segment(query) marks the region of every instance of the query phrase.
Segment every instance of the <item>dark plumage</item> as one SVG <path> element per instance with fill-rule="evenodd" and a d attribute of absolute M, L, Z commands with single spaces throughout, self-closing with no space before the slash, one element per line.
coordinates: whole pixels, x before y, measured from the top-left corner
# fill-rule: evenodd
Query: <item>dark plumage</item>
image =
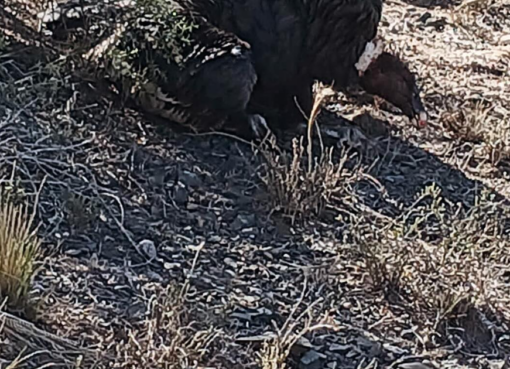
<path fill-rule="evenodd" d="M 368 92 L 372 94 L 377 95 L 391 102 L 396 106 L 400 108 L 407 117 L 417 120 L 419 126 L 426 125 L 427 116 L 420 97 L 419 90 L 416 84 L 415 77 L 409 70 L 404 63 L 394 56 L 388 53 L 382 53 L 368 68 L 360 80 L 360 85 Z"/>
<path fill-rule="evenodd" d="M 209 129 L 222 128 L 229 125 L 245 128 L 249 131 L 250 123 L 257 123 L 260 118 L 246 114 L 246 108 L 258 77 L 253 65 L 250 45 L 233 34 L 214 26 L 190 7 L 181 5 L 182 1 L 145 0 L 139 2 L 136 8 L 129 12 L 126 27 L 116 45 L 104 58 L 108 70 L 113 72 L 113 80 L 127 81 L 130 91 L 135 91 L 134 100 L 146 110 L 189 126 L 198 131 Z M 115 66 L 127 62 L 130 67 L 129 72 L 121 77 L 117 75 L 119 68 Z"/>
<path fill-rule="evenodd" d="M 398 57 L 385 53 L 372 63 L 365 74 L 360 75 L 355 66 L 369 41 L 376 37 L 382 10 L 382 0 L 244 0 L 223 1 L 223 17 L 216 21 L 215 25 L 235 34 L 252 46 L 252 58 L 258 78 L 249 106 L 249 111 L 263 114 L 272 123 L 294 122 L 302 117 L 300 110 L 308 114 L 312 105 L 311 87 L 315 79 L 334 86 L 338 89 L 359 85 L 370 93 L 378 95 L 395 104 L 410 118 L 414 118 L 424 112 L 413 75 Z M 204 9 L 204 14 L 214 21 L 218 9 L 211 13 L 207 5 L 211 1 L 194 0 L 195 6 Z M 295 99 L 299 105 L 298 110 Z"/>
<path fill-rule="evenodd" d="M 398 57 L 383 53 L 359 70 L 356 66 L 368 43 L 376 37 L 384 0 L 137 0 L 133 11 L 129 15 L 126 30 L 115 48 L 123 52 L 137 50 L 129 56 L 129 66 L 143 76 L 144 84 L 136 80 L 135 99 L 148 110 L 200 130 L 230 127 L 247 133 L 259 130 L 267 118 L 271 127 L 303 119 L 301 111 L 308 115 L 312 105 L 312 85 L 315 79 L 342 90 L 350 86 L 360 86 L 370 93 L 381 96 L 401 109 L 410 118 L 426 118 L 413 75 Z M 180 23 L 187 25 L 179 28 Z"/>

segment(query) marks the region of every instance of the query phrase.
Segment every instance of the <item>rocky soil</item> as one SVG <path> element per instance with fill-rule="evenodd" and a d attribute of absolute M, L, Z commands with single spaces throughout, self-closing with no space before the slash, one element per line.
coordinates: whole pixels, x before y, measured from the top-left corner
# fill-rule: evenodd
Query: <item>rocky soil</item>
<path fill-rule="evenodd" d="M 425 104 L 432 118 L 428 128 L 419 131 L 397 112 L 340 96 L 330 104 L 330 114 L 340 114 L 338 127 L 346 153 L 339 148 L 310 175 L 306 151 L 292 150 L 292 133 L 278 134 L 278 139 L 259 147 L 225 134 L 194 134 L 125 106 L 94 81 L 81 76 L 70 47 L 38 32 L 33 15 L 37 4 L 10 0 L 0 12 L 0 179 L 2 189 L 36 205 L 45 251 L 33 283 L 34 306 L 27 311 L 6 310 L 0 332 L 0 368 L 32 368 L 58 366 L 77 368 L 403 368 L 507 368 L 510 349 L 509 319 L 510 149 L 510 4 L 507 0 L 425 1 L 386 1 L 381 31 L 388 43 L 407 60 L 419 76 Z M 323 210 L 318 215 L 296 205 L 308 201 Z M 303 164 L 285 165 L 283 158 Z M 342 171 L 334 172 L 343 158 Z M 17 364 L 18 354 L 27 360 Z"/>

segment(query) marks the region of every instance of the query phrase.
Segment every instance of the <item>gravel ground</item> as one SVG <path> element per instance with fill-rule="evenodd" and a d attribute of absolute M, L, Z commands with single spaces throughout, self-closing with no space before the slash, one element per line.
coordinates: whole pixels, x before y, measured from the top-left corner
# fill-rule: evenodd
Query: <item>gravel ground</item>
<path fill-rule="evenodd" d="M 417 71 L 431 122 L 426 130 L 417 130 L 399 114 L 339 95 L 330 110 L 348 120 L 341 123 L 344 140 L 354 153 L 343 169 L 347 185 L 327 187 L 335 174 L 301 183 L 296 190 L 307 194 L 306 184 L 320 184 L 310 193 L 331 194 L 322 200 L 323 213 L 290 219 L 285 211 L 285 202 L 274 188 L 287 186 L 292 169 L 281 162 L 269 145 L 258 147 L 224 134 L 191 134 L 126 107 L 74 71 L 80 66 L 60 57 L 63 46 L 38 35 L 30 18 L 14 12 L 27 4 L 11 0 L 0 19 L 4 35 L 0 40 L 0 183 L 21 199 L 32 201 L 40 193 L 37 210 L 45 252 L 34 280 L 34 307 L 28 312 L 9 311 L 0 330 L 0 368 L 56 366 L 79 368 L 405 368 L 507 368 L 510 343 L 508 329 L 510 212 L 508 207 L 510 158 L 510 3 L 506 1 L 386 1 L 380 33 Z M 291 132 L 277 137 L 283 156 L 292 159 Z M 20 353 L 27 361 L 9 366 Z M 337 149 L 332 166 L 344 155 Z"/>

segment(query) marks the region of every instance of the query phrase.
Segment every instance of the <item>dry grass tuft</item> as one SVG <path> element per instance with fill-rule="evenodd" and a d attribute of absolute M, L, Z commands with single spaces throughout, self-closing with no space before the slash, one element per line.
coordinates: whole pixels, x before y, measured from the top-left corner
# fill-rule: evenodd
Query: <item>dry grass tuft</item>
<path fill-rule="evenodd" d="M 442 120 L 445 127 L 454 137 L 460 140 L 474 143 L 478 145 L 472 155 L 473 158 L 488 161 L 493 167 L 510 158 L 510 132 L 509 117 L 493 111 L 493 106 L 489 103 L 484 103 L 479 101 L 464 108 L 459 108 L 443 113 Z"/>
<path fill-rule="evenodd" d="M 122 364 L 122 368 L 138 368 L 141 363 L 143 367 L 188 368 L 197 367 L 210 352 L 211 347 L 222 332 L 210 324 L 206 329 L 207 322 L 196 315 L 196 310 L 186 302 L 186 297 L 179 288 L 171 285 L 160 294 L 151 296 L 148 308 L 149 313 L 146 319 L 137 326 L 127 331 L 128 341 L 124 344 L 117 347 L 117 356 L 116 363 Z M 114 367 L 119 367 L 115 363 Z"/>
<path fill-rule="evenodd" d="M 411 309 L 413 318 L 420 327 L 416 334 L 423 346 L 435 345 L 451 338 L 450 327 L 461 325 L 462 330 L 473 329 L 464 325 L 473 323 L 473 318 L 468 321 L 464 319 L 467 313 L 484 317 L 479 319 L 477 329 L 490 333 L 491 324 L 487 316 L 503 318 L 507 320 L 510 316 L 506 303 L 506 296 L 509 291 L 504 281 L 508 272 L 506 249 L 509 240 L 504 219 L 497 215 L 497 205 L 483 197 L 477 205 L 468 211 L 458 210 L 452 215 L 448 215 L 439 189 L 433 185 L 423 191 L 412 208 L 405 212 L 400 219 L 376 231 L 355 232 L 355 241 L 363 257 L 373 286 L 383 291 L 389 299 Z M 474 347 L 488 343 L 473 342 Z M 472 336 L 471 340 L 475 341 L 480 338 Z"/>
<path fill-rule="evenodd" d="M 2 194 L 0 197 L 0 255 L 3 255 L 0 259 L 0 298 L 8 301 L 7 305 L 14 308 L 23 308 L 28 300 L 28 295 L 30 291 L 30 285 L 34 270 L 34 264 L 40 252 L 41 241 L 36 234 L 37 228 L 33 228 L 34 217 L 35 213 L 30 216 L 27 203 L 17 204 L 7 195 Z"/>
<path fill-rule="evenodd" d="M 333 198 L 343 201 L 348 207 L 354 200 L 352 187 L 360 178 L 362 174 L 358 164 L 351 168 L 349 164 L 354 155 L 350 155 L 347 149 L 343 150 L 339 156 L 335 155 L 333 147 L 325 148 L 321 143 L 319 155 L 314 154 L 312 139 L 313 126 L 322 106 L 332 95 L 330 88 L 321 88 L 316 86 L 314 104 L 311 115 L 308 121 L 307 144 L 305 145 L 303 136 L 292 139 L 292 153 L 280 149 L 275 138 L 271 137 L 258 148 L 266 160 L 266 166 L 262 171 L 261 178 L 266 186 L 272 199 L 274 209 L 289 217 L 293 223 L 297 220 L 303 220 L 310 216 L 320 216 Z"/>
<path fill-rule="evenodd" d="M 314 332 L 328 330 L 333 331 L 339 328 L 330 318 L 327 314 L 323 315 L 319 320 L 313 311 L 319 303 L 323 301 L 320 299 L 316 300 L 312 303 L 298 315 L 297 312 L 298 308 L 302 305 L 307 284 L 305 280 L 305 286 L 299 299 L 294 306 L 291 312 L 284 323 L 280 328 L 274 326 L 275 332 L 268 337 L 263 343 L 259 356 L 261 369 L 284 369 L 288 368 L 287 362 L 292 351 L 300 341 L 306 341 L 305 335 Z"/>
<path fill-rule="evenodd" d="M 455 111 L 444 113 L 442 119 L 447 129 L 448 129 L 458 137 L 468 141 L 482 141 L 484 138 L 484 124 L 488 116 L 490 109 L 483 107 L 481 103 L 477 103 L 473 110 L 469 110 L 460 108 L 455 110 Z"/>
<path fill-rule="evenodd" d="M 320 216 L 334 197 L 342 199 L 348 204 L 354 202 L 352 186 L 356 183 L 360 176 L 358 169 L 349 169 L 346 164 L 351 157 L 346 154 L 342 155 L 337 162 L 334 158 L 333 148 L 328 148 L 319 157 L 315 157 L 309 171 L 308 167 L 306 150 L 303 144 L 303 138 L 293 140 L 293 152 L 289 154 L 280 150 L 273 139 L 269 141 L 271 151 L 267 149 L 262 149 L 267 165 L 261 177 L 267 188 L 272 200 L 273 208 L 291 218 L 292 224 L 297 220 L 303 220 L 310 216 Z"/>

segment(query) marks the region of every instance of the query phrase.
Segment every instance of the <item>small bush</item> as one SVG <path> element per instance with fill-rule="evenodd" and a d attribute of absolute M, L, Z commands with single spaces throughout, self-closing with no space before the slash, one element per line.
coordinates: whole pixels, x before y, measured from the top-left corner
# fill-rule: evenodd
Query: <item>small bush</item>
<path fill-rule="evenodd" d="M 348 164 L 352 158 L 345 149 L 336 159 L 333 147 L 320 147 L 320 154 L 314 155 L 312 148 L 312 132 L 315 121 L 324 102 L 328 101 L 332 93 L 330 89 L 316 85 L 314 105 L 308 123 L 307 142 L 305 146 L 304 137 L 292 139 L 293 147 L 292 153 L 285 152 L 279 148 L 274 137 L 271 137 L 258 148 L 264 157 L 266 164 L 261 177 L 269 192 L 274 209 L 291 218 L 292 224 L 298 219 L 302 220 L 312 216 L 320 216 L 331 200 L 336 199 L 335 203 L 343 203 L 348 208 L 356 201 L 352 186 L 363 176 L 359 167 L 350 168 Z"/>
<path fill-rule="evenodd" d="M 2 300 L 7 299 L 7 305 L 10 307 L 23 308 L 26 304 L 34 269 L 34 263 L 40 251 L 40 246 L 41 242 L 36 233 L 36 229 L 32 229 L 34 216 L 29 214 L 28 208 L 27 204 L 18 205 L 8 196 L 0 195 L 0 297 Z"/>
<path fill-rule="evenodd" d="M 370 284 L 376 289 L 382 290 L 391 301 L 397 301 L 411 311 L 414 321 L 421 326 L 418 330 L 422 343 L 427 345 L 452 336 L 445 332 L 452 326 L 468 329 L 473 320 L 465 321 L 466 314 L 473 314 L 481 322 L 476 322 L 478 330 L 489 330 L 492 325 L 489 321 L 509 316 L 506 300 L 508 289 L 506 282 L 508 237 L 506 215 L 498 215 L 496 204 L 482 196 L 477 204 L 469 210 L 446 211 L 446 203 L 442 198 L 440 189 L 433 185 L 426 188 L 416 201 L 413 207 L 405 211 L 400 219 L 393 220 L 385 227 L 376 227 L 367 219 L 353 234 L 353 243 L 358 247 L 369 275 Z M 484 343 L 474 342 L 473 346 L 480 350 Z M 480 340 L 480 337 L 469 337 L 471 341 Z"/>
<path fill-rule="evenodd" d="M 489 104 L 483 104 L 479 102 L 475 104 L 468 104 L 464 107 L 458 108 L 452 108 L 443 114 L 442 118 L 445 128 L 456 138 L 460 140 L 475 143 L 472 155 L 473 159 L 477 159 L 488 162 L 494 166 L 498 165 L 510 158 L 510 130 L 509 117 L 501 112 L 494 111 L 494 107 Z"/>
<path fill-rule="evenodd" d="M 165 290 L 151 298 L 147 318 L 141 324 L 127 328 L 128 341 L 116 347 L 117 355 L 116 363 L 110 367 L 139 368 L 141 363 L 150 368 L 163 367 L 170 369 L 175 368 L 196 368 L 213 349 L 223 332 L 207 320 L 206 312 L 191 306 L 186 300 L 185 287 L 181 288 L 171 283 Z"/>

